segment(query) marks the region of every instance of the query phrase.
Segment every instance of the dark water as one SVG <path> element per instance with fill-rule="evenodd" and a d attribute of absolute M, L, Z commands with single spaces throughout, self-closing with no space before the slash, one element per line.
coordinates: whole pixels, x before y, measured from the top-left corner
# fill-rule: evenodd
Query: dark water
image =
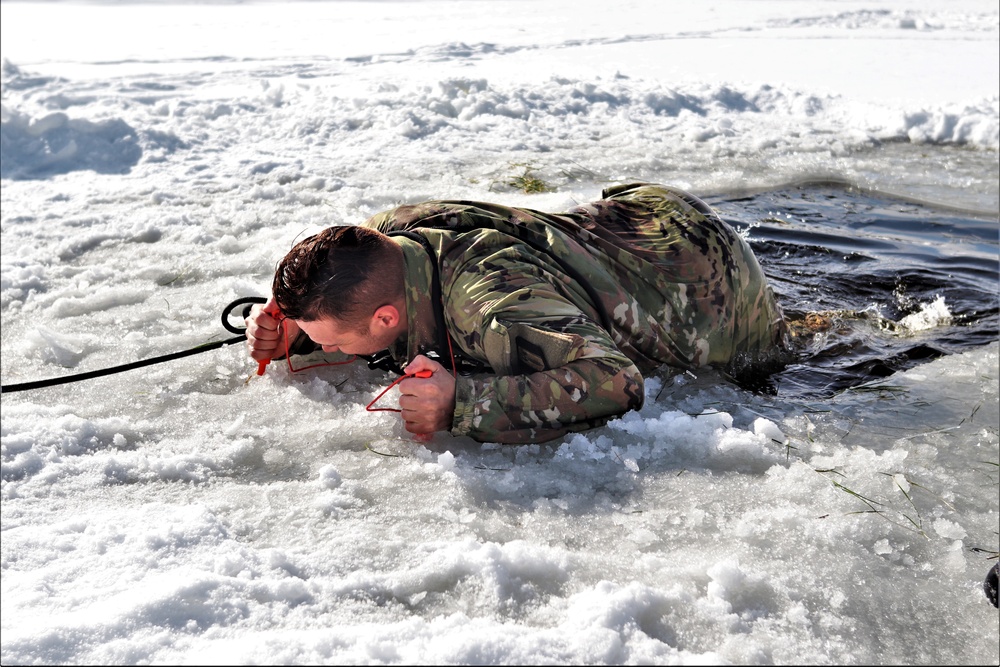
<path fill-rule="evenodd" d="M 728 222 L 741 231 L 749 229 L 749 239 L 789 320 L 800 321 L 811 311 L 826 311 L 829 328 L 820 332 L 808 329 L 796 338 L 796 360 L 756 388 L 790 398 L 821 398 L 944 355 L 961 352 L 1000 339 L 1000 226 L 997 217 L 962 211 L 866 192 L 844 185 L 829 183 L 799 185 L 752 195 L 704 198 Z M 951 317 L 926 330 L 917 330 L 898 324 L 907 316 L 924 310 L 941 296 Z"/>

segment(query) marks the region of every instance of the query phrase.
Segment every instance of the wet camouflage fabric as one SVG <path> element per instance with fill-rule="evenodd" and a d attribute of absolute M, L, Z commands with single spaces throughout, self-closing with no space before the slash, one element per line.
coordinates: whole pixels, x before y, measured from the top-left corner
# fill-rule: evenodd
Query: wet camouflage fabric
<path fill-rule="evenodd" d="M 678 369 L 693 369 L 709 364 L 737 366 L 769 359 L 787 349 L 787 330 L 780 309 L 748 244 L 701 201 L 679 190 L 658 185 L 632 184 L 605 189 L 601 200 L 558 214 L 470 201 L 434 201 L 399 207 L 373 216 L 363 224 L 386 233 L 401 230 L 416 231 L 433 245 L 439 270 L 447 329 L 458 354 L 487 363 L 494 372 L 458 377 L 453 433 L 482 441 L 509 443 L 540 442 L 599 425 L 643 404 L 643 373 L 665 364 Z M 448 351 L 439 349 L 431 291 L 432 259 L 419 242 L 394 235 L 405 254 L 409 337 L 390 351 L 404 365 L 417 354 L 435 351 L 449 368 Z"/>

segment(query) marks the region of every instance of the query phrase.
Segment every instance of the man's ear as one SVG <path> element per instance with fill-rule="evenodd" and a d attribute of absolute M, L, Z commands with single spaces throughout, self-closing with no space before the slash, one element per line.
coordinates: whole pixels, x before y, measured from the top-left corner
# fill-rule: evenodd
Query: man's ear
<path fill-rule="evenodd" d="M 400 318 L 399 310 L 391 304 L 387 304 L 380 307 L 374 312 L 371 325 L 385 329 L 390 329 L 394 328 L 399 324 Z"/>

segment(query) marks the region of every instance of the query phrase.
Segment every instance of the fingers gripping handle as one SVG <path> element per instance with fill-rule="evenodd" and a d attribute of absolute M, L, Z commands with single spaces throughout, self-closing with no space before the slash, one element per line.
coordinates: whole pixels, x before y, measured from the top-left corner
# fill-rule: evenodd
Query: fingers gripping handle
<path fill-rule="evenodd" d="M 281 313 L 277 305 L 274 301 L 271 301 L 269 307 L 265 307 L 264 312 L 274 317 L 279 317 Z M 270 358 L 259 361 L 258 364 L 257 375 L 262 376 L 271 360 Z M 281 326 L 279 322 L 279 328 Z"/>
<path fill-rule="evenodd" d="M 398 378 L 387 387 L 380 393 L 366 406 L 366 410 L 371 412 L 380 411 L 401 412 L 401 410 L 396 408 L 389 408 L 373 407 L 378 400 L 390 390 L 405 379 L 412 378 L 418 378 L 425 379 L 432 376 L 433 371 L 429 369 L 422 370 L 405 374 Z"/>

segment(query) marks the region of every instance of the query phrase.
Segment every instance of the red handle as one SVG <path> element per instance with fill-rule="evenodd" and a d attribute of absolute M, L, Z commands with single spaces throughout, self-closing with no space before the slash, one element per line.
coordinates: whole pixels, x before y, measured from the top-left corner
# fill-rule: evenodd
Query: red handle
<path fill-rule="evenodd" d="M 271 301 L 271 308 L 266 308 L 262 311 L 274 317 L 280 315 L 280 310 L 275 302 Z M 264 374 L 267 367 L 271 360 L 270 358 L 259 361 L 258 364 L 257 375 L 260 376 Z M 279 327 L 280 329 L 280 322 Z"/>
<path fill-rule="evenodd" d="M 384 411 L 401 412 L 401 410 L 394 408 L 376 408 L 372 406 L 385 394 L 391 389 L 404 380 L 411 378 L 420 378 L 425 379 L 431 377 L 434 372 L 428 369 L 424 369 L 416 372 L 406 374 L 398 378 L 387 387 L 366 406 L 366 410 L 373 412 L 378 411 Z"/>

